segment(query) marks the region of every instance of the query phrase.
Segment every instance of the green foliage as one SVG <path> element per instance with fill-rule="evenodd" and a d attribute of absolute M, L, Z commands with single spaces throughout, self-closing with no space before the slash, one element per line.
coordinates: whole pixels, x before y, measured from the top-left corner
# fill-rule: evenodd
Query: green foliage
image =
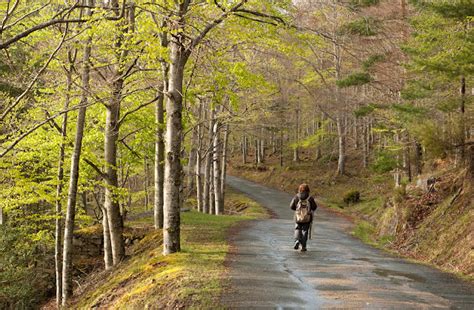
<path fill-rule="evenodd" d="M 353 204 L 360 202 L 360 192 L 357 190 L 349 190 L 351 191 L 347 191 L 343 196 L 343 202 L 348 205 Z"/>
<path fill-rule="evenodd" d="M 385 56 L 380 54 L 370 55 L 362 64 L 362 68 L 366 71 L 373 67 L 376 63 L 383 61 L 385 58 Z"/>
<path fill-rule="evenodd" d="M 465 18 L 474 16 L 474 6 L 472 0 L 445 1 L 439 0 L 430 1 L 424 0 L 410 0 L 410 3 L 422 9 L 426 10 L 430 10 L 439 14 L 446 18 L 449 18 L 461 20 L 465 19 Z"/>
<path fill-rule="evenodd" d="M 339 32 L 341 34 L 346 34 L 364 36 L 373 36 L 377 34 L 379 26 L 379 22 L 372 17 L 361 17 L 346 24 L 342 26 Z"/>
<path fill-rule="evenodd" d="M 375 111 L 376 107 L 375 105 L 371 104 L 368 105 L 360 107 L 355 110 L 354 111 L 354 115 L 357 117 L 363 117 L 369 115 L 374 111 Z"/>
<path fill-rule="evenodd" d="M 52 287 L 54 277 L 50 263 L 52 250 L 50 244 L 44 242 L 41 238 L 34 240 L 30 239 L 29 235 L 19 227 L 11 227 L 3 225 L 0 229 L 0 308 L 5 309 L 29 309 L 34 308 L 40 304 L 45 298 L 44 292 Z"/>
<path fill-rule="evenodd" d="M 413 125 L 412 130 L 414 134 L 424 147 L 428 155 L 434 157 L 444 157 L 446 154 L 446 152 L 449 148 L 449 143 L 446 139 L 446 135 L 443 131 L 442 126 L 437 122 L 433 120 L 425 120 Z"/>
<path fill-rule="evenodd" d="M 407 82 L 401 92 L 401 98 L 405 100 L 413 100 L 422 99 L 427 97 L 431 94 L 433 89 L 432 85 L 429 84 L 419 80 L 413 80 Z"/>
<path fill-rule="evenodd" d="M 397 166 L 397 162 L 395 157 L 393 153 L 387 150 L 381 150 L 375 154 L 373 163 L 371 164 L 371 168 L 374 172 L 379 173 L 384 173 L 389 172 L 396 168 Z"/>
<path fill-rule="evenodd" d="M 369 73 L 365 72 L 357 72 L 359 73 L 355 73 L 351 74 L 345 78 L 340 80 L 336 81 L 337 86 L 342 88 L 354 86 L 358 86 L 366 84 L 371 82 L 373 80 L 372 79 Z"/>

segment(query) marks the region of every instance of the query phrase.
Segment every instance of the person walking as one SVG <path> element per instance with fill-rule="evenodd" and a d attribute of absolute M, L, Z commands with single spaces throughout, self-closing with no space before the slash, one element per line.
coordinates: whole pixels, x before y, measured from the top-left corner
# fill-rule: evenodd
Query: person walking
<path fill-rule="evenodd" d="M 318 207 L 314 198 L 310 194 L 310 190 L 308 184 L 301 184 L 298 188 L 298 193 L 295 195 L 290 204 L 290 208 L 295 211 L 295 232 L 294 236 L 295 238 L 294 249 L 298 250 L 301 244 L 301 251 L 304 252 L 307 250 L 307 243 L 308 235 L 313 219 L 313 215 L 317 208 Z"/>

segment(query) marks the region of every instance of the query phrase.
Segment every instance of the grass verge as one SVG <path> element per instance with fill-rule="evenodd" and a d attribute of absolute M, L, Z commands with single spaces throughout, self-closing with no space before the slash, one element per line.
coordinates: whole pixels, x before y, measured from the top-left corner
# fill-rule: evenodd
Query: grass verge
<path fill-rule="evenodd" d="M 225 271 L 224 262 L 229 246 L 226 240 L 229 229 L 238 223 L 246 220 L 268 218 L 267 211 L 253 201 L 236 193 L 228 193 L 227 198 L 227 204 L 232 207 L 239 206 L 239 215 L 231 215 L 215 216 L 199 213 L 194 211 L 182 213 L 181 236 L 182 252 L 166 256 L 162 256 L 162 231 L 152 231 L 131 249 L 131 257 L 120 265 L 113 271 L 93 275 L 87 282 L 88 286 L 82 288 L 71 306 L 72 308 L 89 309 L 94 307 L 120 309 L 165 309 L 188 308 L 202 309 L 209 308 L 223 308 L 218 301 L 222 292 L 223 276 Z M 138 220 L 129 224 L 140 226 L 153 224 L 150 218 Z"/>

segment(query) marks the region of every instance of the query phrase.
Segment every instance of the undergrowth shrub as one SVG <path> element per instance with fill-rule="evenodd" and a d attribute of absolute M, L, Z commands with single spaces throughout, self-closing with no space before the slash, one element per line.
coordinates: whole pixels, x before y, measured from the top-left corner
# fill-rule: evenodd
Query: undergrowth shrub
<path fill-rule="evenodd" d="M 382 150 L 375 154 L 375 156 L 374 160 L 370 167 L 374 172 L 379 173 L 386 173 L 391 171 L 396 168 L 397 164 L 396 158 L 395 157 L 393 153 L 385 150 Z"/>
<path fill-rule="evenodd" d="M 360 202 L 360 192 L 356 190 L 353 190 L 346 192 L 343 197 L 343 201 L 348 205 L 350 204 L 354 204 Z"/>
<path fill-rule="evenodd" d="M 49 244 L 36 240 L 32 240 L 26 232 L 18 228 L 2 225 L 0 228 L 0 309 L 29 309 L 36 308 L 54 288 L 54 268 L 50 266 L 54 258 L 48 253 L 52 253 L 52 249 Z"/>

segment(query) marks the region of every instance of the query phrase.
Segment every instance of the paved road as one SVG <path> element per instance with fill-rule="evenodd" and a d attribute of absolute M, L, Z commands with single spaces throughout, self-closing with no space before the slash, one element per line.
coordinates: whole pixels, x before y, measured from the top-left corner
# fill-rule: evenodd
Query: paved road
<path fill-rule="evenodd" d="M 318 209 L 315 220 L 313 238 L 308 245 L 308 252 L 303 253 L 292 249 L 293 239 L 292 212 L 289 208 L 290 195 L 286 193 L 233 177 L 228 177 L 228 184 L 276 213 L 277 219 L 250 222 L 231 238 L 234 246 L 228 258 L 230 281 L 230 291 L 223 296 L 223 303 L 230 308 L 260 308 L 283 309 L 291 308 L 320 309 L 334 308 L 342 309 L 474 309 L 474 286 L 459 280 L 450 275 L 424 265 L 411 263 L 366 245 L 348 234 L 349 222 L 341 217 L 322 209 Z"/>

